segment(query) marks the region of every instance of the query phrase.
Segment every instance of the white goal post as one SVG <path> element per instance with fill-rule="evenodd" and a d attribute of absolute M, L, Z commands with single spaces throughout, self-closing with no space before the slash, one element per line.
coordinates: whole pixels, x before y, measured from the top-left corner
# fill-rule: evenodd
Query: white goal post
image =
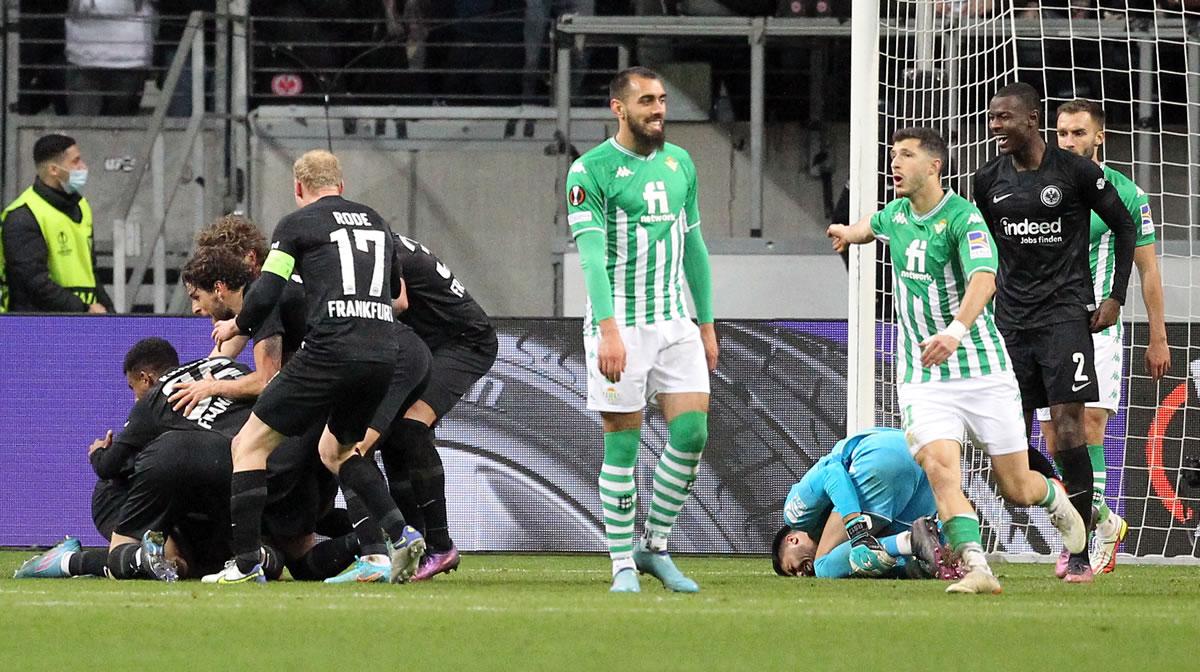
<path fill-rule="evenodd" d="M 1104 162 L 1133 179 L 1150 197 L 1163 279 L 1172 367 L 1160 382 L 1148 377 L 1144 361 L 1148 330 L 1137 270 L 1133 272 L 1123 320 L 1126 325 L 1122 407 L 1106 430 L 1109 505 L 1126 517 L 1131 529 L 1122 553 L 1149 562 L 1199 562 L 1200 488 L 1186 484 L 1181 466 L 1186 457 L 1200 457 L 1200 330 L 1192 329 L 1200 314 L 1200 237 L 1191 224 L 1200 222 L 1200 2 L 1184 2 L 1174 9 L 1153 8 L 1164 3 L 1103 0 L 1104 9 L 1072 7 L 1070 0 L 1044 0 L 1031 8 L 1013 8 L 1021 2 L 902 0 L 855 0 L 852 22 L 851 221 L 876 210 L 893 197 L 888 179 L 887 146 L 892 133 L 903 126 L 931 126 L 943 134 L 950 148 L 945 184 L 970 199 L 970 175 L 996 152 L 986 129 L 986 106 L 995 89 L 1018 80 L 1032 84 L 1044 96 L 1043 129 L 1052 144 L 1056 106 L 1078 96 L 1102 102 L 1107 115 Z M 852 431 L 875 424 L 898 426 L 893 363 L 895 337 L 889 267 L 880 244 L 857 247 L 851 255 L 847 426 Z M 996 494 L 983 453 L 970 447 L 964 454 L 964 487 L 979 509 L 987 549 L 1010 559 L 1040 559 L 1057 553 L 1061 542 L 1041 510 L 1007 507 Z"/>

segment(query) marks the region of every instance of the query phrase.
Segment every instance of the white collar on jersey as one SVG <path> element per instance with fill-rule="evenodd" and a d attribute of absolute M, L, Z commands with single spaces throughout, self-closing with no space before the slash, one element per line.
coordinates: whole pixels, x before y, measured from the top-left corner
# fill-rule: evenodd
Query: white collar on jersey
<path fill-rule="evenodd" d="M 922 215 L 918 215 L 914 212 L 912 212 L 911 199 L 910 202 L 910 210 L 914 221 L 924 221 L 936 215 L 945 205 L 955 192 L 951 189 L 947 188 L 942 199 L 928 212 Z"/>
<path fill-rule="evenodd" d="M 648 155 L 643 156 L 631 150 L 626 148 L 616 141 L 614 137 L 610 137 L 609 140 L 610 144 L 619 151 L 633 158 L 645 161 L 653 159 L 657 153 L 657 149 Z"/>

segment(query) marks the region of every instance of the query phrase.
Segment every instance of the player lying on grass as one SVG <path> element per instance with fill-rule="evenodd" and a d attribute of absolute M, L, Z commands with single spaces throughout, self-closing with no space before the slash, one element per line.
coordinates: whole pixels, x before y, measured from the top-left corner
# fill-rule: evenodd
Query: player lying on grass
<path fill-rule="evenodd" d="M 790 490 L 784 504 L 784 526 L 777 532 L 772 545 L 772 561 L 775 572 L 783 576 L 814 576 L 824 578 L 907 576 L 925 578 L 937 575 L 947 578 L 959 578 L 957 568 L 943 562 L 938 530 L 931 520 L 937 509 L 926 475 L 912 459 L 902 430 L 873 428 L 838 441 L 829 454 L 818 460 Z"/>
<path fill-rule="evenodd" d="M 176 384 L 208 375 L 223 380 L 246 375 L 245 367 L 226 358 L 203 359 L 180 366 L 174 348 L 164 340 L 150 337 L 135 344 L 125 358 L 125 373 L 136 402 L 122 433 L 92 443 L 88 457 L 101 480 L 92 499 L 97 530 L 111 539 L 110 550 L 83 549 L 74 537 L 25 563 L 16 574 L 17 578 L 107 575 L 117 579 L 152 578 L 171 580 L 219 569 L 228 552 L 228 475 L 231 470 L 229 436 L 250 412 L 247 404 L 217 397 L 186 415 L 172 409 L 167 399 Z M 264 520 L 264 535 L 276 546 L 287 551 L 288 566 L 295 579 L 322 579 L 332 576 L 353 561 L 359 545 L 353 534 L 315 544 L 314 533 L 317 517 L 331 506 L 336 489 L 320 482 L 325 470 L 311 457 L 317 437 L 314 433 L 285 443 L 269 463 L 269 502 Z M 279 560 L 268 552 L 267 563 L 276 578 L 282 570 Z"/>

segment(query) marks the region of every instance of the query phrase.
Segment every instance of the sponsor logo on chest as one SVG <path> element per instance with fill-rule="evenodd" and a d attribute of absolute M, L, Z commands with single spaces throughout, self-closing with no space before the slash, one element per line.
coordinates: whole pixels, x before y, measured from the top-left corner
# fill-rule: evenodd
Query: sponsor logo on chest
<path fill-rule="evenodd" d="M 1027 218 L 1017 221 L 1005 217 L 1000 219 L 1000 227 L 1006 237 L 1019 238 L 1018 242 L 1023 245 L 1040 244 L 1046 244 L 1055 245 L 1063 242 L 1061 218 L 1057 218 L 1052 221 L 1040 222 L 1031 220 Z"/>

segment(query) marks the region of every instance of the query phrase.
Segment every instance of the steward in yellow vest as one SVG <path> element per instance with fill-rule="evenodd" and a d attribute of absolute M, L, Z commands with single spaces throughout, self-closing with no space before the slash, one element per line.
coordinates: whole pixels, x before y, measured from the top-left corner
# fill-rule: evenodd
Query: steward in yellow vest
<path fill-rule="evenodd" d="M 25 312 L 112 312 L 113 304 L 95 277 L 92 212 L 87 200 L 79 193 L 86 182 L 87 167 L 74 140 L 58 133 L 41 137 L 34 145 L 34 158 L 38 175 L 33 184 L 0 213 L 0 311 Z"/>

